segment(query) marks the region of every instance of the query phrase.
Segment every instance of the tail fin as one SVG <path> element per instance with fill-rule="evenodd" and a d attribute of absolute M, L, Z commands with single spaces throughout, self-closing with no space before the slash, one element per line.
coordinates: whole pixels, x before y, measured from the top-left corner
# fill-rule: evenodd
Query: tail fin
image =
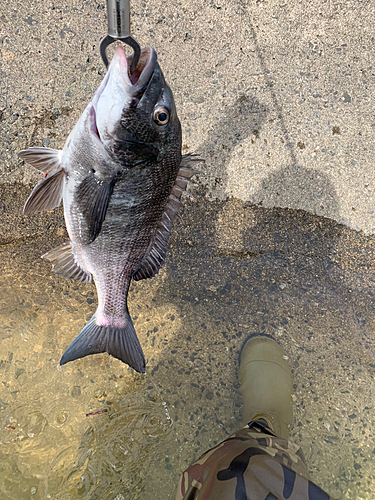
<path fill-rule="evenodd" d="M 106 352 L 127 364 L 135 370 L 141 373 L 145 373 L 145 360 L 141 346 L 137 337 L 129 314 L 125 314 L 127 322 L 124 328 L 119 328 L 111 326 L 98 326 L 96 323 L 96 315 L 94 315 L 80 333 L 67 348 L 60 361 L 61 366 L 71 361 L 93 354 Z"/>

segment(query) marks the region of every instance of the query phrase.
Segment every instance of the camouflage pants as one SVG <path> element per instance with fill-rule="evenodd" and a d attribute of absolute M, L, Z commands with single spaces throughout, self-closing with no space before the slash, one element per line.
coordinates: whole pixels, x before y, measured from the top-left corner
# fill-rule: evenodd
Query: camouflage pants
<path fill-rule="evenodd" d="M 332 500 L 331 497 L 309 480 L 306 464 L 301 447 L 278 437 L 261 421 L 256 421 L 249 424 L 204 454 L 181 475 L 175 500 L 317 500 Z"/>

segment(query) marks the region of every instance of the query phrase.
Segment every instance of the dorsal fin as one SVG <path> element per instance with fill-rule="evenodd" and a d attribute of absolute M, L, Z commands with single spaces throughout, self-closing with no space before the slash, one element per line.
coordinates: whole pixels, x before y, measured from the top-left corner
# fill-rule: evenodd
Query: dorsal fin
<path fill-rule="evenodd" d="M 182 168 L 187 169 L 185 168 L 189 167 L 196 162 L 197 162 L 201 163 L 206 161 L 205 160 L 201 158 L 196 154 L 189 153 L 184 155 L 183 155 L 181 160 L 180 169 Z M 195 174 L 202 173 L 192 168 L 189 169 Z"/>
<path fill-rule="evenodd" d="M 37 169 L 48 174 L 52 173 L 60 169 L 62 151 L 48 148 L 38 147 L 32 147 L 25 150 L 21 150 L 18 154 L 20 158 Z"/>
<path fill-rule="evenodd" d="M 66 243 L 42 255 L 42 258 L 48 261 L 52 264 L 52 268 L 54 272 L 66 278 L 72 279 L 86 283 L 91 283 L 92 275 L 81 266 L 76 260 L 72 251 L 72 247 L 70 243 Z"/>
<path fill-rule="evenodd" d="M 182 160 L 175 183 L 170 194 L 162 216 L 157 225 L 154 237 L 138 269 L 133 275 L 133 279 L 137 281 L 143 279 L 152 278 L 160 269 L 164 263 L 167 248 L 167 244 L 171 229 L 175 218 L 182 205 L 181 200 L 182 193 L 186 191 L 186 188 L 191 177 L 197 173 L 190 165 L 192 161 L 205 161 L 191 156 L 193 155 L 185 155 Z"/>

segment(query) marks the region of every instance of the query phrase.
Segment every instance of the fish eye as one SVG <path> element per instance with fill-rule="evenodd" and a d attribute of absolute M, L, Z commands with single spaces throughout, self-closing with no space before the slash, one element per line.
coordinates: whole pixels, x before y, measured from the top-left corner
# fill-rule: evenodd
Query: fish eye
<path fill-rule="evenodd" d="M 170 115 L 168 108 L 164 106 L 160 106 L 154 110 L 153 116 L 154 122 L 158 125 L 164 125 L 168 123 Z"/>

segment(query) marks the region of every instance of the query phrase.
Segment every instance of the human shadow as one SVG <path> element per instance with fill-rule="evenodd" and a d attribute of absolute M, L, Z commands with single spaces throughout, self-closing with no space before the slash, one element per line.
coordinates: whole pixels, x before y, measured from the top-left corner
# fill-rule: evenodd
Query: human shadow
<path fill-rule="evenodd" d="M 252 200 L 255 204 L 267 207 L 276 207 L 296 209 L 306 209 L 310 212 L 317 215 L 331 214 L 336 220 L 340 214 L 339 205 L 336 190 L 329 177 L 320 171 L 314 169 L 306 168 L 294 163 L 284 168 L 280 168 L 271 172 L 263 179 L 260 188 L 252 195 Z"/>
<path fill-rule="evenodd" d="M 209 132 L 204 144 L 200 146 L 196 152 L 200 156 L 206 161 L 204 170 L 208 172 L 207 176 L 202 176 L 200 180 L 203 186 L 210 189 L 214 198 L 217 187 L 218 189 L 228 185 L 229 178 L 228 169 L 228 164 L 233 153 L 239 146 L 251 137 L 252 143 L 256 140 L 265 121 L 268 113 L 266 105 L 261 102 L 249 93 L 244 92 L 238 96 L 235 102 L 227 106 L 216 119 L 216 124 Z M 211 175 L 215 179 L 210 179 Z"/>

